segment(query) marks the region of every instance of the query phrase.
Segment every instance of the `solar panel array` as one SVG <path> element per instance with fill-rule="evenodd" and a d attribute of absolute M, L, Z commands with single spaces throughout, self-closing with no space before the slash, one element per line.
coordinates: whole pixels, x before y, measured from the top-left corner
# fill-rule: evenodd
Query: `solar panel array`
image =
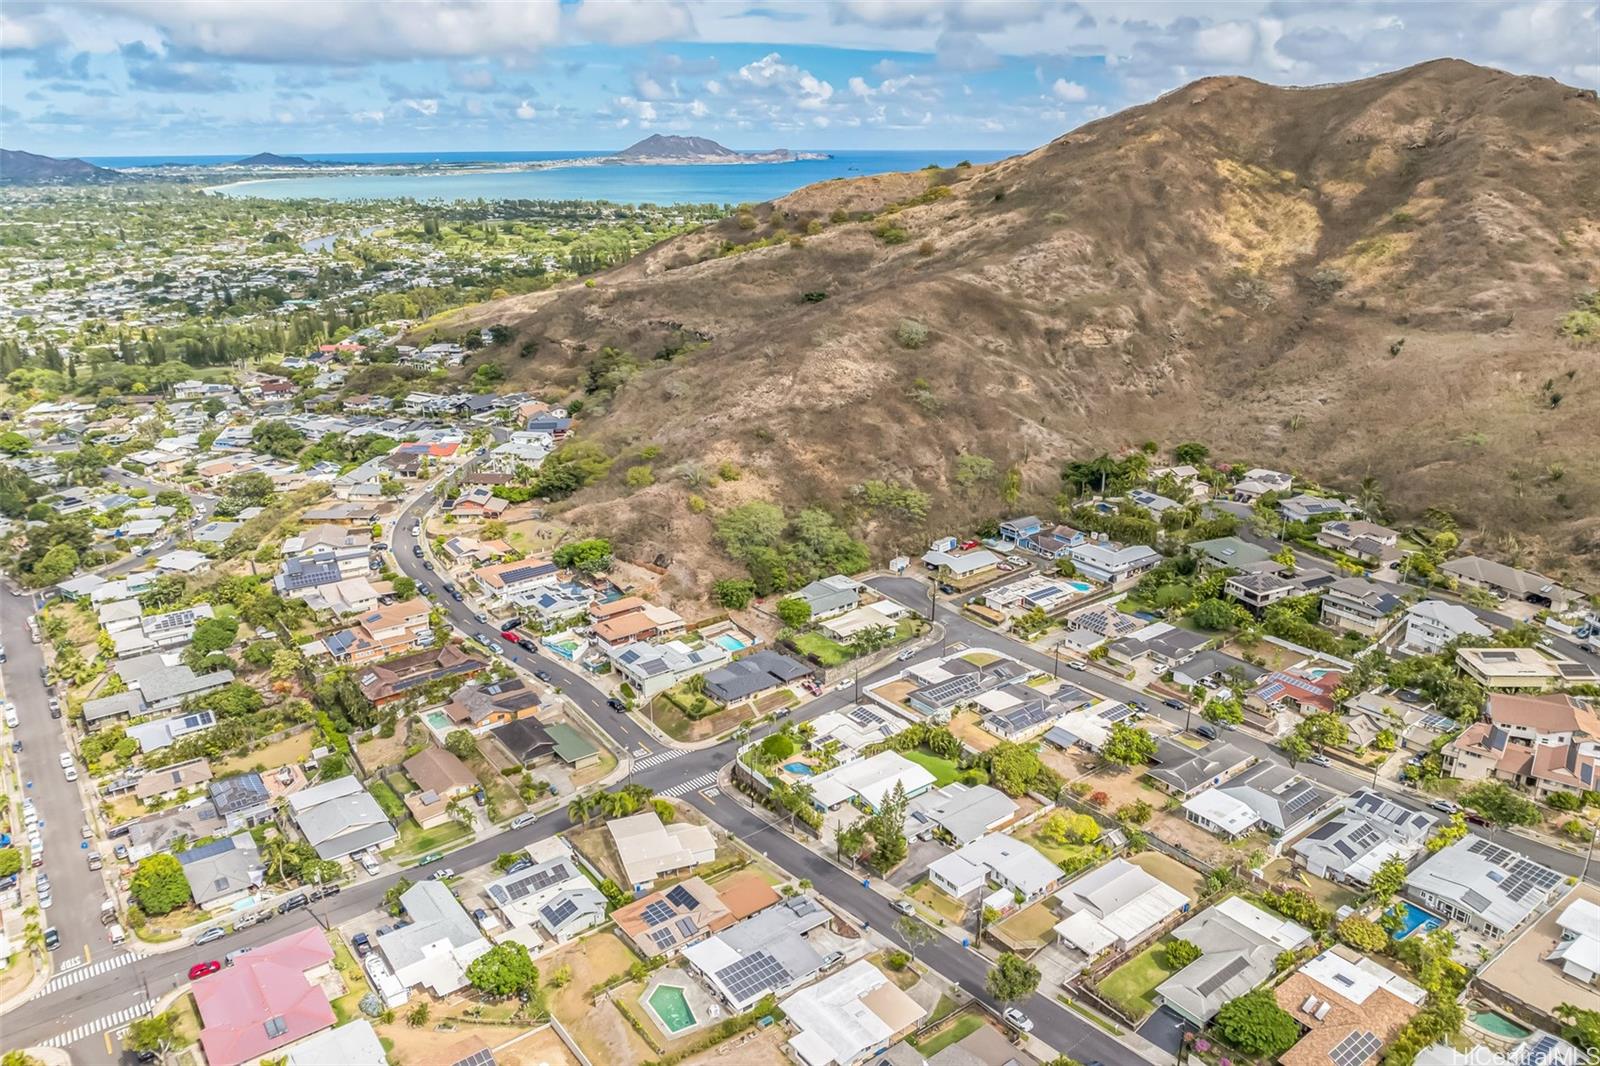
<path fill-rule="evenodd" d="M 997 721 L 1007 730 L 1014 733 L 1022 731 L 1058 716 L 1056 710 L 1044 701 L 1040 700 L 1025 704 L 1020 707 L 990 715 L 990 721 Z"/>
<path fill-rule="evenodd" d="M 197 612 L 192 608 L 188 608 L 145 619 L 143 623 L 144 631 L 148 634 L 160 633 L 176 629 L 187 628 L 195 623 Z"/>
<path fill-rule="evenodd" d="M 550 866 L 534 868 L 522 877 L 504 884 L 495 884 L 490 886 L 490 893 L 502 904 L 524 898 L 548 886 L 567 879 L 573 876 L 564 863 L 557 863 Z"/>
<path fill-rule="evenodd" d="M 699 931 L 693 919 L 688 917 L 682 917 L 677 920 L 675 927 L 679 935 L 685 937 L 693 937 Z"/>
<path fill-rule="evenodd" d="M 656 929 L 650 936 L 658 949 L 664 951 L 672 946 L 676 941 L 676 936 L 671 928 Z"/>
<path fill-rule="evenodd" d="M 755 952 L 715 972 L 716 979 L 726 987 L 735 1003 L 742 1003 L 789 983 L 791 975 L 774 957 L 765 952 Z"/>
<path fill-rule="evenodd" d="M 882 718 L 867 707 L 859 705 L 848 712 L 846 717 L 861 728 L 870 728 L 883 722 Z"/>
<path fill-rule="evenodd" d="M 1247 970 L 1252 965 L 1248 957 L 1239 957 L 1231 960 L 1213 974 L 1198 985 L 1196 991 L 1202 996 L 1210 996 L 1235 977 Z"/>
<path fill-rule="evenodd" d="M 1503 866 L 1513 853 L 1509 850 L 1482 838 L 1478 838 L 1473 841 L 1469 848 L 1469 853 L 1482 855 L 1486 861 L 1498 866 Z"/>
<path fill-rule="evenodd" d="M 451 1066 L 496 1066 L 492 1051 L 486 1048 L 482 1048 L 474 1051 L 466 1057 L 455 1061 Z"/>
<path fill-rule="evenodd" d="M 1324 794 L 1315 787 L 1307 785 L 1296 795 L 1290 798 L 1284 805 L 1286 823 L 1292 823 L 1308 807 L 1324 799 Z"/>
<path fill-rule="evenodd" d="M 541 914 L 548 926 L 552 928 L 557 928 L 565 921 L 578 911 L 578 905 L 571 898 L 563 898 L 553 905 L 547 905 L 541 909 Z"/>
<path fill-rule="evenodd" d="M 981 690 L 981 685 L 977 674 L 964 674 L 926 687 L 915 693 L 918 698 L 934 706 L 947 706 L 978 695 Z"/>
<path fill-rule="evenodd" d="M 1356 1031 L 1345 1037 L 1328 1054 L 1335 1066 L 1362 1066 L 1381 1048 L 1381 1041 L 1374 1033 L 1367 1031 Z"/>
<path fill-rule="evenodd" d="M 1559 1060 L 1556 1056 L 1562 1042 L 1559 1038 L 1549 1034 L 1545 1034 L 1524 1051 L 1522 1060 L 1523 1066 L 1557 1066 Z"/>
<path fill-rule="evenodd" d="M 668 921 L 673 917 L 675 912 L 667 903 L 658 900 L 650 903 L 641 911 L 641 916 L 649 927 L 654 927 L 660 925 Z"/>
<path fill-rule="evenodd" d="M 682 885 L 677 885 L 666 893 L 666 900 L 686 911 L 693 911 L 700 905 L 699 900 Z"/>

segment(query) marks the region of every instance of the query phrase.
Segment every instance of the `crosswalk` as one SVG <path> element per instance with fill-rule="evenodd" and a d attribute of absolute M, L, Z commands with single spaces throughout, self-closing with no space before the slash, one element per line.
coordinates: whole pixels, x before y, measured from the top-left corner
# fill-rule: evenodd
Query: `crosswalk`
<path fill-rule="evenodd" d="M 715 784 L 718 775 L 715 771 L 711 771 L 689 780 L 660 791 L 656 795 L 669 798 L 681 798 L 691 793 Z"/>
<path fill-rule="evenodd" d="M 107 957 L 97 962 L 87 964 L 80 958 L 64 962 L 60 968 L 61 972 L 56 975 L 31 998 L 35 999 L 46 996 L 94 976 L 118 968 L 131 962 L 142 956 L 135 952 L 129 952 Z"/>
<path fill-rule="evenodd" d="M 649 769 L 683 756 L 689 753 L 686 749 L 669 749 L 635 761 L 634 767 L 636 771 Z"/>
<path fill-rule="evenodd" d="M 85 1038 L 125 1024 L 135 1019 L 150 1014 L 155 1004 L 148 1000 L 139 1004 L 81 1025 L 69 1031 L 47 1039 L 41 1042 L 42 1046 L 54 1048 L 65 1048 Z"/>

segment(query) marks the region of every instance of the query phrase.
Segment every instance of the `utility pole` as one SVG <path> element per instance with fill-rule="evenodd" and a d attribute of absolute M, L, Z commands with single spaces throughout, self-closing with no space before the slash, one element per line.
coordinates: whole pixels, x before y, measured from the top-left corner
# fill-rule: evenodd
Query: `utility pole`
<path fill-rule="evenodd" d="M 1590 845 L 1585 857 L 1585 861 L 1582 873 L 1579 879 L 1580 883 L 1586 881 L 1589 869 L 1593 856 L 1597 835 L 1600 835 L 1600 823 L 1597 823 L 1591 833 L 1591 840 Z"/>

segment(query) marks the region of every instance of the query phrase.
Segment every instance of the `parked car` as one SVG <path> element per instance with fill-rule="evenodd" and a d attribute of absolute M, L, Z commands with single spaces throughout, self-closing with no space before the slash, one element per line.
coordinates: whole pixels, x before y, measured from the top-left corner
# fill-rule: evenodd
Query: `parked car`
<path fill-rule="evenodd" d="M 916 653 L 914 649 L 910 649 L 899 654 L 895 659 L 900 662 L 905 662 L 910 660 L 914 657 Z"/>
<path fill-rule="evenodd" d="M 87 861 L 88 868 L 92 871 L 103 869 L 103 859 L 101 855 L 98 851 L 89 851 Z"/>
<path fill-rule="evenodd" d="M 898 899 L 893 901 L 891 905 L 894 910 L 903 915 L 912 916 L 916 914 L 915 906 L 909 900 L 903 899 Z"/>
<path fill-rule="evenodd" d="M 1033 1022 L 1026 1014 L 1013 1007 L 1008 1007 L 1002 1012 L 1002 1017 L 1006 1024 L 1019 1031 L 1025 1033 L 1031 1032 L 1033 1028 Z"/>
<path fill-rule="evenodd" d="M 434 571 L 435 567 L 431 560 L 424 560 L 423 565 L 424 569 L 428 571 Z"/>
<path fill-rule="evenodd" d="M 306 893 L 298 893 L 279 903 L 276 913 L 285 914 L 297 909 L 308 907 L 310 902 Z"/>
<path fill-rule="evenodd" d="M 196 945 L 204 945 L 222 939 L 227 935 L 227 931 L 221 927 L 209 927 L 193 940 Z"/>
<path fill-rule="evenodd" d="M 541 670 L 535 670 L 535 677 L 540 681 L 546 684 L 553 684 L 553 678 L 547 671 Z"/>
<path fill-rule="evenodd" d="M 509 827 L 512 829 L 519 829 L 524 828 L 537 820 L 538 815 L 528 814 L 524 814 L 518 816 L 512 820 Z"/>
<path fill-rule="evenodd" d="M 1448 814 L 1452 814 L 1460 810 L 1460 806 L 1451 801 L 1442 799 L 1434 801 L 1430 804 L 1430 808 L 1437 811 Z"/>
<path fill-rule="evenodd" d="M 1305 761 L 1314 765 L 1325 767 L 1331 767 L 1333 762 L 1325 755 L 1318 753 L 1307 757 Z"/>
<path fill-rule="evenodd" d="M 500 634 L 502 640 L 513 644 L 518 643 L 519 638 L 514 629 L 502 628 Z"/>
<path fill-rule="evenodd" d="M 414 545 L 412 551 L 414 556 L 418 558 L 422 558 L 424 553 L 422 547 L 419 545 Z"/>
<path fill-rule="evenodd" d="M 1208 740 L 1216 740 L 1219 734 L 1215 727 L 1205 724 L 1201 724 L 1193 727 L 1193 732 L 1202 737 Z"/>
<path fill-rule="evenodd" d="M 518 873 L 533 866 L 535 862 L 530 858 L 523 858 L 512 864 L 506 871 L 507 875 Z"/>
<path fill-rule="evenodd" d="M 1087 667 L 1085 663 L 1076 660 L 1072 660 L 1067 663 L 1069 669 L 1076 671 L 1086 671 Z"/>
<path fill-rule="evenodd" d="M 453 869 L 449 868 L 441 868 L 431 875 L 432 879 L 442 881 L 454 877 L 455 873 Z"/>
<path fill-rule="evenodd" d="M 1182 701 L 1171 698 L 1161 700 L 1163 705 L 1176 710 L 1185 710 L 1185 705 Z"/>
<path fill-rule="evenodd" d="M 227 953 L 224 957 L 223 961 L 225 966 L 231 966 L 236 959 L 242 955 L 250 953 L 253 949 L 247 946 L 236 949 Z"/>
<path fill-rule="evenodd" d="M 852 685 L 854 681 L 850 678 L 845 678 L 834 686 L 836 691 L 843 691 L 849 689 Z"/>
<path fill-rule="evenodd" d="M 607 699 L 607 706 L 619 713 L 626 713 L 628 709 L 625 703 L 620 698 L 612 697 Z"/>
<path fill-rule="evenodd" d="M 486 614 L 481 612 L 476 612 L 473 616 L 475 620 L 481 624 L 487 625 L 489 620 Z"/>
<path fill-rule="evenodd" d="M 527 638 L 518 638 L 516 641 L 517 645 L 529 652 L 537 652 L 537 648 L 533 641 Z"/>
<path fill-rule="evenodd" d="M 47 950 L 54 950 L 59 947 L 60 941 L 60 937 L 57 928 L 52 926 L 46 929 L 44 935 L 44 944 Z"/>
<path fill-rule="evenodd" d="M 114 855 L 120 861 L 128 861 L 129 855 L 126 847 L 123 843 L 119 843 L 114 846 Z"/>
<path fill-rule="evenodd" d="M 197 963 L 188 970 L 188 978 L 193 981 L 218 972 L 222 967 L 222 962 L 215 960 Z"/>
<path fill-rule="evenodd" d="M 364 957 L 370 953 L 372 949 L 370 938 L 367 933 L 362 932 L 355 935 L 352 939 L 352 945 L 356 953 L 357 957 Z"/>

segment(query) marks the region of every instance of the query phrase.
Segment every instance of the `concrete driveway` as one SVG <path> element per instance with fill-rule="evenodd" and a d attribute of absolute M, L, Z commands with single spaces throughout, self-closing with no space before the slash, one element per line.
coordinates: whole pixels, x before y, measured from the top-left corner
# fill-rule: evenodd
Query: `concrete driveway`
<path fill-rule="evenodd" d="M 1191 1023 L 1165 1007 L 1161 1007 L 1144 1022 L 1137 1031 L 1139 1036 L 1176 1056 L 1181 1049 L 1185 1032 L 1197 1031 Z"/>
<path fill-rule="evenodd" d="M 903 889 L 924 874 L 929 865 L 951 851 L 949 847 L 933 841 L 914 841 L 910 841 L 907 858 L 891 874 L 887 880 L 896 887 Z"/>

